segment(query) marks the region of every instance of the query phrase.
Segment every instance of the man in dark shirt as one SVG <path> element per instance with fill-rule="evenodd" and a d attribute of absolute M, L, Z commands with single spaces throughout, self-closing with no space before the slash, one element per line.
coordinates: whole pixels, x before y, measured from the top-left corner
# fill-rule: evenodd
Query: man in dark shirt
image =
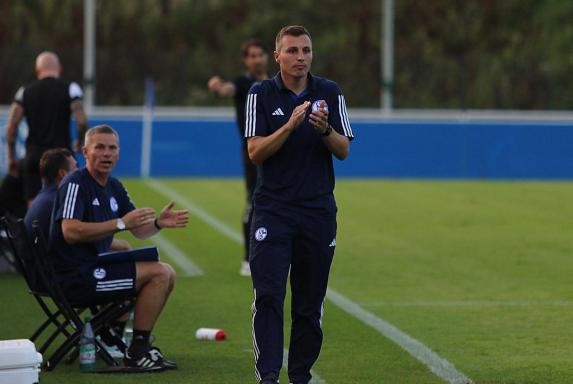
<path fill-rule="evenodd" d="M 50 224 L 52 210 L 56 196 L 57 186 L 66 175 L 71 172 L 77 170 L 77 163 L 70 150 L 63 148 L 55 148 L 44 152 L 40 161 L 40 173 L 42 177 L 43 185 L 42 189 L 34 199 L 24 218 L 24 223 L 30 238 L 33 238 L 33 225 L 34 221 L 38 221 L 39 227 L 46 239 L 48 240 Z M 39 277 L 35 268 L 30 268 L 27 273 L 29 274 L 28 279 L 32 289 L 43 292 L 46 290 Z"/>
<path fill-rule="evenodd" d="M 158 348 L 150 346 L 150 334 L 174 286 L 176 273 L 169 264 L 158 262 L 138 262 L 130 261 L 104 265 L 98 264 L 98 255 L 109 251 L 115 233 L 129 229 L 136 238 L 144 239 L 153 235 L 163 228 L 184 228 L 188 221 L 188 212 L 184 210 L 173 210 L 174 202 L 168 203 L 157 217 L 153 208 L 135 208 L 127 192 L 119 180 L 110 175 L 119 157 L 119 136 L 114 129 L 104 124 L 87 130 L 83 152 L 87 167 L 67 175 L 58 188 L 51 222 L 50 249 L 54 257 L 55 269 L 67 297 L 72 301 L 91 302 L 103 299 L 137 295 L 134 322 L 133 340 L 124 358 L 125 365 L 143 370 L 176 369 L 176 364 L 164 358 Z"/>
<path fill-rule="evenodd" d="M 253 305 L 253 339 L 256 377 L 261 384 L 277 383 L 283 359 L 283 308 L 289 270 L 292 296 L 292 323 L 288 363 L 288 373 L 291 384 L 307 384 L 311 378 L 310 370 L 319 355 L 322 342 L 322 319 L 329 272 L 336 244 L 336 205 L 333 193 L 335 182 L 332 155 L 341 160 L 348 156 L 350 140 L 354 137 L 349 122 L 343 94 L 335 82 L 309 74 L 312 58 L 312 42 L 307 30 L 299 25 L 282 28 L 276 38 L 275 59 L 281 70 L 274 78 L 253 85 L 247 99 L 245 136 L 248 140 L 248 152 L 251 160 L 258 165 L 258 181 L 253 200 L 254 208 L 251 232 L 251 252 L 250 261 L 255 297 Z"/>
<path fill-rule="evenodd" d="M 42 190 L 38 194 L 33 201 L 24 218 L 24 222 L 29 233 L 33 234 L 32 223 L 37 220 L 40 228 L 44 234 L 45 239 L 49 239 L 49 230 L 52 210 L 56 196 L 57 188 L 59 184 L 66 175 L 73 171 L 77 170 L 77 162 L 70 150 L 63 148 L 56 148 L 45 151 L 40 160 L 40 172 L 43 184 Z"/>
<path fill-rule="evenodd" d="M 43 52 L 36 58 L 36 69 L 37 81 L 18 90 L 10 109 L 6 132 L 9 167 L 16 161 L 15 145 L 16 141 L 18 126 L 23 117 L 26 117 L 29 130 L 26 142 L 26 156 L 24 160 L 24 177 L 25 196 L 29 202 L 34 198 L 41 188 L 41 180 L 39 172 L 39 161 L 44 151 L 51 148 L 61 147 L 70 149 L 71 144 L 70 133 L 70 117 L 72 113 L 76 120 L 78 131 L 78 137 L 82 140 L 87 126 L 87 118 L 82 107 L 82 91 L 77 83 L 64 81 L 59 78 L 62 68 L 56 55 L 51 52 Z M 81 143 L 77 144 L 75 150 L 81 149 Z"/>
<path fill-rule="evenodd" d="M 232 81 L 224 81 L 218 76 L 214 76 L 209 80 L 208 85 L 210 91 L 219 96 L 226 97 L 233 97 L 235 106 L 237 123 L 239 130 L 242 144 L 241 148 L 245 183 L 246 185 L 246 202 L 243 217 L 243 227 L 245 254 L 240 271 L 241 276 L 250 276 L 250 268 L 248 260 L 249 256 L 249 236 L 252 213 L 252 196 L 256 183 L 257 177 L 255 165 L 250 161 L 247 151 L 246 142 L 244 138 L 245 118 L 245 107 L 248 91 L 254 83 L 268 78 L 267 67 L 268 57 L 266 49 L 260 41 L 251 39 L 244 42 L 241 47 L 241 54 L 247 73 L 238 77 Z"/>

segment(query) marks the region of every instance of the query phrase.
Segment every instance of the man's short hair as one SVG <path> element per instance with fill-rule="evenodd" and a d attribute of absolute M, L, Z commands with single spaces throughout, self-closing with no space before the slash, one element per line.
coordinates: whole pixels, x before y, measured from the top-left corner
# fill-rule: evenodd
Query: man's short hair
<path fill-rule="evenodd" d="M 73 156 L 72 152 L 65 148 L 53 148 L 55 149 L 50 149 L 44 152 L 40 160 L 39 169 L 40 167 L 40 174 L 45 183 L 50 184 L 54 183 L 57 179 L 60 170 L 63 169 L 67 170 L 69 166 L 68 158 Z"/>
<path fill-rule="evenodd" d="M 87 143 L 89 138 L 94 135 L 97 134 L 111 134 L 115 135 L 119 143 L 119 136 L 116 130 L 111 127 L 112 126 L 106 125 L 97 125 L 87 130 L 85 134 L 85 139 L 84 143 Z"/>
<path fill-rule="evenodd" d="M 310 40 L 311 38 L 309 31 L 303 26 L 293 25 L 291 26 L 286 26 L 281 29 L 276 36 L 275 45 L 277 52 L 280 48 L 280 43 L 283 37 L 289 35 L 287 36 L 292 36 L 296 37 L 304 35 L 308 36 Z"/>
<path fill-rule="evenodd" d="M 261 41 L 257 39 L 251 39 L 244 41 L 241 45 L 240 49 L 241 53 L 241 57 L 244 58 L 248 56 L 250 48 L 255 47 L 259 48 L 263 50 L 263 52 L 267 53 L 267 49 Z"/>

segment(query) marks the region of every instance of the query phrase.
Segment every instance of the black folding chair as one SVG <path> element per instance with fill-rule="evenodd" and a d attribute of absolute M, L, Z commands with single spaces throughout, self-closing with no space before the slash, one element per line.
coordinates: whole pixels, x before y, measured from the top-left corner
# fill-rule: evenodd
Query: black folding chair
<path fill-rule="evenodd" d="M 15 271 L 21 273 L 16 263 L 15 257 L 13 253 L 12 248 L 10 244 L 5 230 L 0 227 L 0 260 L 0 264 L 4 259 L 8 264 L 10 271 Z"/>
<path fill-rule="evenodd" d="M 41 287 L 41 281 L 38 270 L 38 266 L 35 264 L 26 229 L 21 219 L 18 219 L 7 216 L 0 218 L 0 227 L 4 232 L 9 251 L 12 255 L 15 266 L 25 279 L 30 293 L 34 298 L 46 316 L 46 318 L 34 332 L 30 338 L 31 342 L 36 342 L 40 337 L 51 325 L 55 326 L 55 331 L 53 331 L 39 348 L 38 351 L 43 354 L 61 332 L 68 338 L 69 334 L 65 327 L 67 320 L 58 308 L 50 304 L 52 300 L 46 289 Z"/>
<path fill-rule="evenodd" d="M 52 299 L 61 312 L 65 315 L 74 330 L 45 362 L 46 370 L 52 370 L 66 355 L 71 354 L 67 362 L 72 362 L 78 356 L 79 348 L 79 342 L 84 325 L 80 315 L 85 309 L 89 309 L 92 314 L 91 324 L 95 335 L 106 335 L 114 339 L 120 350 L 125 353 L 126 347 L 119 335 L 115 335 L 111 329 L 112 322 L 132 310 L 135 304 L 135 297 L 129 297 L 121 296 L 114 300 L 109 300 L 98 302 L 70 302 L 66 297 L 58 281 L 47 246 L 41 230 L 36 222 L 33 225 L 34 237 L 32 245 L 34 249 L 33 253 L 36 262 L 42 269 L 42 276 Z M 113 366 L 117 365 L 116 361 L 111 357 L 100 342 L 96 340 L 97 353 L 108 366 Z"/>
<path fill-rule="evenodd" d="M 52 343 L 60 336 L 64 336 L 64 340 L 49 357 L 44 359 L 44 368 L 49 371 L 54 369 L 63 358 L 68 356 L 67 363 L 72 363 L 77 357 L 79 353 L 79 342 L 84 325 L 81 316 L 87 309 L 93 316 L 91 322 L 95 335 L 106 335 L 114 340 L 119 349 L 125 353 L 126 347 L 119 336 L 114 334 L 110 327 L 111 322 L 130 311 L 134 305 L 135 297 L 127 298 L 121 297 L 114 301 L 87 303 L 77 303 L 68 301 L 64 294 L 56 276 L 43 234 L 35 222 L 33 228 L 33 240 L 28 238 L 27 231 L 22 220 L 14 220 L 3 217 L 0 221 L 6 232 L 31 293 L 41 307 L 47 318 L 33 334 L 31 340 L 34 341 L 49 328 L 53 330 L 39 350 L 44 355 Z M 97 339 L 96 346 L 98 355 L 109 367 L 118 365 Z"/>

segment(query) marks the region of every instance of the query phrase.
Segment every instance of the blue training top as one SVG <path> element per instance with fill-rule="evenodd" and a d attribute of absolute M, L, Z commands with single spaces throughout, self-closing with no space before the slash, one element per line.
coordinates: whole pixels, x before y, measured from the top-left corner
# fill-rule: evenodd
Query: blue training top
<path fill-rule="evenodd" d="M 119 180 L 110 176 L 105 186 L 101 186 L 90 174 L 86 167 L 66 176 L 58 188 L 50 228 L 50 250 L 55 259 L 55 268 L 58 273 L 69 273 L 76 272 L 82 268 L 88 268 L 94 265 L 99 253 L 108 252 L 114 235 L 108 236 L 95 242 L 68 244 L 63 237 L 61 225 L 62 219 L 76 219 L 83 222 L 102 222 L 122 217 L 135 208 L 126 190 Z"/>
<path fill-rule="evenodd" d="M 298 128 L 293 131 L 280 149 L 257 167 L 258 179 L 253 199 L 256 203 L 262 199 L 298 205 L 302 207 L 335 209 L 333 194 L 335 180 L 331 153 L 327 148 L 321 136 L 309 122 L 308 115 L 312 112 L 310 107 L 307 116 Z M 270 135 L 287 123 L 295 107 L 306 101 L 314 102 L 324 100 L 329 111 L 329 122 L 333 129 L 350 139 L 355 138 L 348 119 L 344 97 L 339 87 L 335 82 L 309 74 L 307 89 L 299 95 L 286 88 L 279 72 L 274 78 L 255 83 L 250 90 L 247 98 L 245 138 Z"/>
<path fill-rule="evenodd" d="M 32 223 L 37 220 L 40 229 L 47 240 L 48 238 L 52 211 L 57 191 L 57 184 L 47 184 L 49 185 L 44 185 L 42 189 L 34 199 L 24 218 L 24 223 L 29 235 L 32 236 L 33 232 Z"/>

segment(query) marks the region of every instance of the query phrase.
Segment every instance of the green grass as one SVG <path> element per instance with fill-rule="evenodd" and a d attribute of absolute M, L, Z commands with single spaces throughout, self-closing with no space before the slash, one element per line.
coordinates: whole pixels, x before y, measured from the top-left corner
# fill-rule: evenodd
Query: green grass
<path fill-rule="evenodd" d="M 339 233 L 330 286 L 422 342 L 478 383 L 570 383 L 573 376 L 573 204 L 568 203 L 573 192 L 572 183 L 470 182 L 415 182 L 340 180 L 337 185 Z M 180 364 L 180 371 L 152 375 L 80 375 L 78 367 L 61 365 L 54 372 L 42 374 L 42 383 L 254 383 L 250 333 L 250 307 L 252 293 L 250 281 L 237 275 L 243 247 L 193 217 L 189 228 L 182 231 L 163 231 L 163 235 L 187 253 L 206 273 L 203 277 L 178 278 L 176 289 L 154 332 L 163 351 Z M 373 329 L 327 302 L 324 326 L 325 340 L 323 351 L 315 369 L 328 383 L 437 383 L 442 382 L 423 365 Z M 224 222 L 239 230 L 244 194 L 242 182 L 236 180 L 167 180 L 167 184 Z M 0 274 L 0 339 L 28 337 L 42 317 L 18 276 Z M 138 206 L 152 206 L 159 209 L 167 200 L 137 180 L 125 180 L 131 195 Z M 230 339 L 223 342 L 203 342 L 195 340 L 193 331 L 202 326 L 225 328 Z M 280 382 L 287 382 L 284 372 Z"/>

